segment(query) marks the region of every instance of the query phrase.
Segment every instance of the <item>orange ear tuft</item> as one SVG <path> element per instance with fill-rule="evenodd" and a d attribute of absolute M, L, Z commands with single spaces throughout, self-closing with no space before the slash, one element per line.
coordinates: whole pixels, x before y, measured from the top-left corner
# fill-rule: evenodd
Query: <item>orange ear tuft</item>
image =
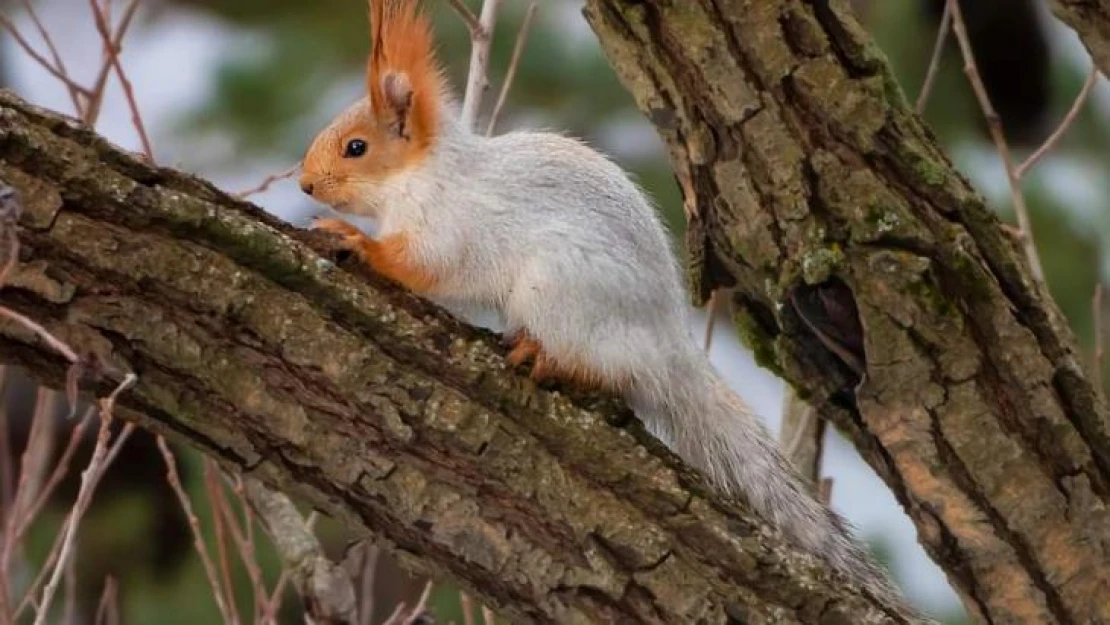
<path fill-rule="evenodd" d="M 376 119 L 386 124 L 391 134 L 412 142 L 421 151 L 429 147 L 434 141 L 437 129 L 440 100 L 442 96 L 442 75 L 435 56 L 434 43 L 430 21 L 420 8 L 420 0 L 369 0 L 372 35 L 372 47 L 368 63 L 367 84 L 373 114 Z"/>

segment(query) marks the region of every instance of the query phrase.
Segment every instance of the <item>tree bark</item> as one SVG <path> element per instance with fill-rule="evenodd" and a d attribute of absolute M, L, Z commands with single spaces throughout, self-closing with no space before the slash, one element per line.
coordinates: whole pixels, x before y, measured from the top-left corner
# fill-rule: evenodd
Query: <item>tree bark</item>
<path fill-rule="evenodd" d="M 664 139 L 687 205 L 690 272 L 699 300 L 714 287 L 736 286 L 737 321 L 760 360 L 779 373 L 851 439 L 910 514 L 931 557 L 944 569 L 974 618 L 981 623 L 1110 623 L 1110 428 L 1104 399 L 1085 374 L 1072 334 L 1051 299 L 1033 279 L 1016 243 L 1004 235 L 993 212 L 950 163 L 920 119 L 912 113 L 883 56 L 840 0 L 587 0 L 586 14 L 622 80 Z"/>
<path fill-rule="evenodd" d="M 1096 65 L 1104 76 L 1110 77 L 1110 0 L 1052 0 L 1050 6 L 1054 15 L 1076 31 Z"/>
<path fill-rule="evenodd" d="M 23 205 L 21 261 L 0 296 L 4 305 L 38 321 L 93 364 L 138 374 L 138 384 L 118 398 L 123 416 L 197 447 L 229 468 L 258 479 L 378 537 L 419 572 L 452 578 L 520 623 L 909 623 L 913 619 L 847 585 L 831 570 L 788 544 L 740 503 L 711 497 L 698 477 L 632 423 L 613 427 L 628 411 L 609 399 L 546 391 L 507 367 L 498 338 L 459 323 L 429 304 L 363 272 L 361 277 L 337 267 L 323 238 L 289 226 L 191 176 L 145 164 L 78 125 L 0 91 L 0 179 L 17 188 Z M 69 364 L 22 326 L 0 320 L 0 360 L 18 362 L 48 381 L 61 385 Z M 101 380 L 97 392 L 110 391 L 113 380 Z"/>

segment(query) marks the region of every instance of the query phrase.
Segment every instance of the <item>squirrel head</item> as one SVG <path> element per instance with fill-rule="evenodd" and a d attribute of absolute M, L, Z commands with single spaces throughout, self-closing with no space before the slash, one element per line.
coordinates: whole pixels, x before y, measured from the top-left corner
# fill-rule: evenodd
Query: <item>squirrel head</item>
<path fill-rule="evenodd" d="M 446 85 L 436 59 L 430 21 L 420 9 L 418 0 L 369 0 L 371 28 L 371 49 L 367 65 L 367 96 L 343 112 L 313 140 L 303 161 L 300 185 L 304 192 L 340 211 L 374 217 L 376 210 L 375 193 L 384 179 L 424 162 L 436 142 L 440 108 Z"/>

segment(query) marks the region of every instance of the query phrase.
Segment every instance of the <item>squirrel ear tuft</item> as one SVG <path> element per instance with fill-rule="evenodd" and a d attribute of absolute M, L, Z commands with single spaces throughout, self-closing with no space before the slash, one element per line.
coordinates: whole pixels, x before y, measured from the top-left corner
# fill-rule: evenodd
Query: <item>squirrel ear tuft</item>
<path fill-rule="evenodd" d="M 413 100 L 413 87 L 407 74 L 400 72 L 387 72 L 381 79 L 381 87 L 384 103 L 391 115 L 389 125 L 390 131 L 400 138 L 408 139 L 408 119 L 411 112 Z"/>

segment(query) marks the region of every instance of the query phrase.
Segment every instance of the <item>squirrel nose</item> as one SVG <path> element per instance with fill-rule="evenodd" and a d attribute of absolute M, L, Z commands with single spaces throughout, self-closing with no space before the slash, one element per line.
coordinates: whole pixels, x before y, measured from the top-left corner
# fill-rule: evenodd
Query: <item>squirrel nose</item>
<path fill-rule="evenodd" d="M 302 174 L 299 180 L 299 185 L 302 191 L 309 196 L 313 195 L 314 187 L 312 180 L 312 176 L 306 174 Z"/>

